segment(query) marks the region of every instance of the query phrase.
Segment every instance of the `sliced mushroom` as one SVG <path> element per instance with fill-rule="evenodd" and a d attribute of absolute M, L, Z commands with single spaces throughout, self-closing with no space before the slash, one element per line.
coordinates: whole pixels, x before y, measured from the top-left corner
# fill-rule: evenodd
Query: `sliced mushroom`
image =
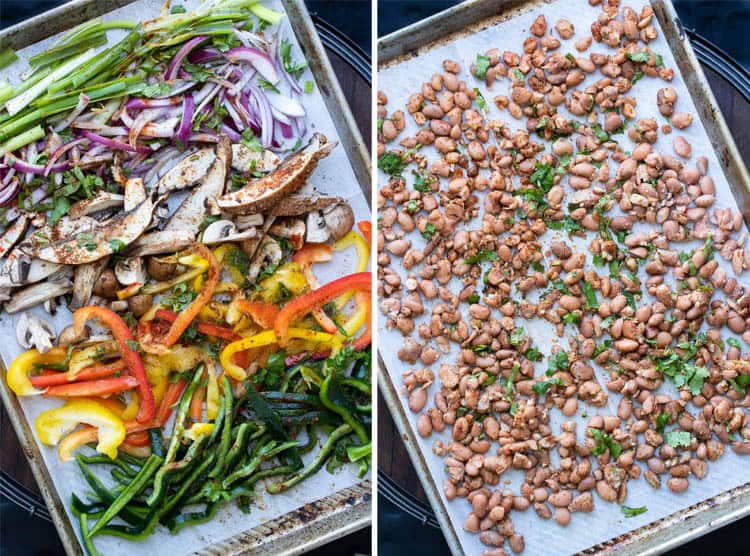
<path fill-rule="evenodd" d="M 268 231 L 275 236 L 284 238 L 290 241 L 295 250 L 301 249 L 305 241 L 305 234 L 306 230 L 305 223 L 302 219 L 296 218 L 285 218 L 281 219 L 277 219 L 273 226 Z"/>
<path fill-rule="evenodd" d="M 99 191 L 95 196 L 89 199 L 83 199 L 73 204 L 67 214 L 73 219 L 77 219 L 83 216 L 109 209 L 122 207 L 125 197 L 120 194 L 111 193 L 107 191 Z"/>
<path fill-rule="evenodd" d="M 127 311 L 129 306 L 127 300 L 114 300 L 109 303 L 109 308 L 113 311 L 118 312 L 122 312 Z"/>
<path fill-rule="evenodd" d="M 321 211 L 313 211 L 308 214 L 306 221 L 306 238 L 307 242 L 316 243 L 322 243 L 327 241 L 330 237 L 330 233 L 326 225 L 324 217 Z"/>
<path fill-rule="evenodd" d="M 261 226 L 264 222 L 264 218 L 262 214 L 254 214 L 250 215 L 240 215 L 236 217 L 234 221 L 236 225 L 239 230 L 244 230 L 248 228 Z"/>
<path fill-rule="evenodd" d="M 29 308 L 37 305 L 45 301 L 71 292 L 73 288 L 73 284 L 68 277 L 62 277 L 56 281 L 49 280 L 45 282 L 32 285 L 14 293 L 6 304 L 5 309 L 7 313 L 12 314 Z"/>
<path fill-rule="evenodd" d="M 305 147 L 296 153 L 286 158 L 276 170 L 265 176 L 249 183 L 245 187 L 217 198 L 218 206 L 225 212 L 240 214 L 246 214 L 262 212 L 268 209 L 285 197 L 299 190 L 316 167 L 319 160 L 327 156 L 338 143 L 328 143 L 324 134 L 316 133 Z"/>
<path fill-rule="evenodd" d="M 244 174 L 251 172 L 268 172 L 273 170 L 279 165 L 279 159 L 277 155 L 270 150 L 256 151 L 251 150 L 242 144 L 232 144 L 232 163 L 231 167 L 235 170 Z"/>
<path fill-rule="evenodd" d="M 68 325 L 59 333 L 57 344 L 62 347 L 66 347 L 72 344 L 84 341 L 90 338 L 91 334 L 91 330 L 89 326 L 84 326 L 79 334 L 77 334 L 74 325 Z"/>
<path fill-rule="evenodd" d="M 120 251 L 123 247 L 133 243 L 144 231 L 150 223 L 154 207 L 163 199 L 150 195 L 134 210 L 118 215 L 105 224 L 101 224 L 89 232 L 77 234 L 58 241 L 40 246 L 24 242 L 19 247 L 29 256 L 39 258 L 46 261 L 64 264 L 83 264 L 95 261 L 112 254 Z"/>
<path fill-rule="evenodd" d="M 312 196 L 299 194 L 293 194 L 283 199 L 270 208 L 269 212 L 274 215 L 279 216 L 301 216 L 311 212 L 324 210 L 334 205 L 344 203 L 344 199 L 340 197 L 326 196 L 316 195 Z"/>
<path fill-rule="evenodd" d="M 45 312 L 51 316 L 56 316 L 59 304 L 58 301 L 59 298 L 55 297 L 56 298 L 51 298 L 44 301 L 43 306 Z"/>
<path fill-rule="evenodd" d="M 257 232 L 255 228 L 250 228 L 241 232 L 238 231 L 234 223 L 229 220 L 218 220 L 207 227 L 204 231 L 201 238 L 202 243 L 210 245 L 226 242 L 247 240 L 257 236 Z"/>
<path fill-rule="evenodd" d="M 141 177 L 128 179 L 125 183 L 124 188 L 124 202 L 123 211 L 130 211 L 143 202 L 146 198 L 146 192 L 143 180 Z"/>
<path fill-rule="evenodd" d="M 23 253 L 18 249 L 14 249 L 8 256 L 3 266 L 0 270 L 0 288 L 17 287 L 35 283 L 45 279 L 59 271 L 62 267 L 62 265 L 51 263 L 37 259 L 33 259 Z"/>
<path fill-rule="evenodd" d="M 282 250 L 279 244 L 271 237 L 265 236 L 260 245 L 257 251 L 251 260 L 248 270 L 248 279 L 251 284 L 255 282 L 262 269 L 269 264 L 274 264 L 280 262 L 283 256 Z"/>
<path fill-rule="evenodd" d="M 354 223 L 354 214 L 352 209 L 347 203 L 341 203 L 323 211 L 323 218 L 332 238 L 336 240 L 340 239 L 350 231 L 352 230 Z"/>
<path fill-rule="evenodd" d="M 139 256 L 154 255 L 174 252 L 189 246 L 195 237 L 191 232 L 183 230 L 173 230 L 169 231 L 161 231 L 151 232 L 142 236 L 132 244 L 129 254 L 131 256 Z"/>
<path fill-rule="evenodd" d="M 231 163 L 231 143 L 227 137 L 221 136 L 216 149 L 216 158 L 201 185 L 195 188 L 191 192 L 183 201 L 166 224 L 164 231 L 174 231 L 178 230 L 191 233 L 193 239 L 197 236 L 206 213 L 206 202 L 209 197 L 217 197 L 222 194 L 226 177 Z"/>
<path fill-rule="evenodd" d="M 262 227 L 257 229 L 258 235 L 254 238 L 240 242 L 241 248 L 248 256 L 252 260 L 271 226 L 272 226 L 275 220 L 275 216 L 266 216 Z"/>
<path fill-rule="evenodd" d="M 29 221 L 29 217 L 25 214 L 21 214 L 5 231 L 0 239 L 0 258 L 4 257 L 24 235 L 28 227 Z"/>
<path fill-rule="evenodd" d="M 42 354 L 46 353 L 52 348 L 54 340 L 56 336 L 54 325 L 46 321 L 38 316 L 28 312 L 23 312 L 20 317 L 17 326 L 16 331 L 18 343 L 26 349 L 36 348 Z"/>
<path fill-rule="evenodd" d="M 207 174 L 216 157 L 216 155 L 213 148 L 204 148 L 186 157 L 164 174 L 155 186 L 158 192 L 161 194 L 172 191 L 184 189 L 194 185 Z"/>
<path fill-rule="evenodd" d="M 119 260 L 116 264 L 114 270 L 117 279 L 120 284 L 127 286 L 138 283 L 143 284 L 146 280 L 146 274 L 142 257 L 127 257 L 129 258 Z"/>
<path fill-rule="evenodd" d="M 87 305 L 90 299 L 97 280 L 102 272 L 106 267 L 110 257 L 105 257 L 95 262 L 82 265 L 77 265 L 74 270 L 74 283 L 73 294 L 70 306 L 71 309 L 77 309 Z"/>

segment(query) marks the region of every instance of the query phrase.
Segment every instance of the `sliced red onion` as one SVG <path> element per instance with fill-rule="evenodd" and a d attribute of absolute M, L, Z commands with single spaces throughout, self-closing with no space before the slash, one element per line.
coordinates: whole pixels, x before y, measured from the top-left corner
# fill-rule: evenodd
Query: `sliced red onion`
<path fill-rule="evenodd" d="M 77 104 L 73 111 L 66 117 L 57 124 L 53 129 L 58 132 L 63 130 L 70 126 L 72 122 L 80 116 L 89 104 L 90 98 L 84 94 L 81 93 Z"/>
<path fill-rule="evenodd" d="M 72 127 L 79 129 L 85 129 L 96 132 L 100 135 L 105 136 L 119 136 L 128 135 L 128 128 L 123 126 L 112 127 L 94 122 L 74 122 Z"/>
<path fill-rule="evenodd" d="M 157 108 L 155 109 L 150 109 L 142 111 L 136 118 L 131 126 L 128 135 L 129 143 L 134 149 L 136 146 L 138 137 L 145 126 L 150 123 L 163 114 L 163 108 Z"/>
<path fill-rule="evenodd" d="M 266 97 L 273 108 L 286 115 L 294 118 L 306 116 L 306 112 L 300 102 L 290 97 L 271 91 L 266 91 Z"/>
<path fill-rule="evenodd" d="M 38 152 L 36 143 L 33 142 L 28 145 L 26 152 L 26 160 L 36 162 Z M 24 182 L 27 184 L 31 182 L 34 178 L 34 174 L 30 173 L 24 173 Z"/>
<path fill-rule="evenodd" d="M 20 172 L 31 173 L 39 175 L 43 175 L 45 170 L 45 166 L 37 164 L 32 164 L 21 160 L 11 155 L 6 155 L 6 163 L 10 165 L 13 168 Z M 52 168 L 52 172 L 61 172 L 69 168 L 70 164 L 66 162 L 56 164 Z"/>
<path fill-rule="evenodd" d="M 242 137 L 241 134 L 226 124 L 222 124 L 220 129 L 222 134 L 226 135 L 232 142 L 236 143 L 240 141 Z"/>
<path fill-rule="evenodd" d="M 129 128 L 132 128 L 134 124 L 134 120 L 129 114 L 125 105 L 124 104 L 122 108 L 119 112 L 113 119 L 114 120 L 119 119 L 123 124 Z"/>
<path fill-rule="evenodd" d="M 82 135 L 92 141 L 109 147 L 115 150 L 120 150 L 130 152 L 135 152 L 143 154 L 149 154 L 152 152 L 150 148 L 138 146 L 134 147 L 126 143 L 121 142 L 101 136 L 87 130 L 82 130 Z"/>
<path fill-rule="evenodd" d="M 190 142 L 201 142 L 214 143 L 218 143 L 218 138 L 215 134 L 204 132 L 199 133 L 195 133 L 190 136 Z"/>
<path fill-rule="evenodd" d="M 165 80 L 169 81 L 177 77 L 177 73 L 185 57 L 194 49 L 208 38 L 207 36 L 197 36 L 185 43 L 179 50 L 170 63 L 165 73 L 164 78 Z"/>
<path fill-rule="evenodd" d="M 294 137 L 294 132 L 291 125 L 283 123 L 284 122 L 277 121 L 276 124 L 279 128 L 281 132 L 282 137 L 285 139 L 290 139 Z"/>
<path fill-rule="evenodd" d="M 19 192 L 21 187 L 20 181 L 18 177 L 14 177 L 11 181 L 0 189 L 0 207 L 4 206 L 8 204 L 15 199 Z"/>
<path fill-rule="evenodd" d="M 69 150 L 73 148 L 84 140 L 83 138 L 78 138 L 67 143 L 58 148 L 49 158 L 47 163 L 43 174 L 46 178 L 50 173 L 56 162 Z"/>
<path fill-rule="evenodd" d="M 225 53 L 226 58 L 235 64 L 241 61 L 249 63 L 262 75 L 264 79 L 274 85 L 278 83 L 280 79 L 273 60 L 268 54 L 256 48 L 248 47 L 237 47 Z"/>
<path fill-rule="evenodd" d="M 222 103 L 224 107 L 227 111 L 234 125 L 237 129 L 243 129 L 248 126 L 249 121 L 244 121 L 239 114 L 230 100 L 227 98 Z"/>
<path fill-rule="evenodd" d="M 284 114 L 275 109 L 272 105 L 271 107 L 272 113 L 274 120 L 285 124 L 286 125 L 291 125 L 293 120 L 288 117 Z"/>
<path fill-rule="evenodd" d="M 253 95 L 248 95 L 243 92 L 240 102 L 247 111 L 250 118 L 250 125 L 256 135 L 260 134 L 261 125 L 258 104 Z"/>
<path fill-rule="evenodd" d="M 232 99 L 228 99 L 228 101 L 236 112 L 239 117 L 244 125 L 241 127 L 247 127 L 251 122 L 251 117 L 249 113 L 245 108 L 242 103 L 240 98 L 236 97 Z"/>
<path fill-rule="evenodd" d="M 51 134 L 50 132 L 48 135 L 47 141 L 44 147 L 44 153 L 50 156 L 63 144 L 62 138 L 60 137 L 58 133 L 53 130 Z"/>
<path fill-rule="evenodd" d="M 237 82 L 235 86 L 238 91 L 243 91 L 252 78 L 256 75 L 257 71 L 253 68 L 245 68 Z"/>
<path fill-rule="evenodd" d="M 14 176 L 16 172 L 16 168 L 10 168 L 5 175 L 2 181 L 2 186 L 4 186 L 8 184 Z"/>
<path fill-rule="evenodd" d="M 176 137 L 182 144 L 183 146 L 187 146 L 192 128 L 192 124 L 195 106 L 192 94 L 188 94 L 184 96 L 183 109 L 181 121 Z"/>
<path fill-rule="evenodd" d="M 234 83 L 226 79 L 220 78 L 209 78 L 208 81 L 215 83 L 226 90 L 227 94 L 232 96 L 236 96 L 239 92 Z"/>
<path fill-rule="evenodd" d="M 302 89 L 298 82 L 287 72 L 283 65 L 283 61 L 281 55 L 281 44 L 280 29 L 279 33 L 276 37 L 275 42 L 275 60 L 276 66 L 287 82 L 295 93 L 302 93 Z"/>
<path fill-rule="evenodd" d="M 86 156 L 82 157 L 78 166 L 81 168 L 89 168 L 111 160 L 112 160 L 115 155 L 111 152 L 94 157 L 90 157 Z"/>
<path fill-rule="evenodd" d="M 217 49 L 212 47 L 205 47 L 200 49 L 195 50 L 189 53 L 188 58 L 189 62 L 195 64 L 203 64 L 210 61 L 217 59 L 221 56 L 221 52 Z"/>
<path fill-rule="evenodd" d="M 264 93 L 258 87 L 251 83 L 250 87 L 250 91 L 257 102 L 260 119 L 261 137 L 261 142 L 266 149 L 272 145 L 273 137 L 273 118 L 270 105 Z"/>
<path fill-rule="evenodd" d="M 178 96 L 172 96 L 172 97 L 156 99 L 142 98 L 132 98 L 126 102 L 125 107 L 128 109 L 135 109 L 158 108 L 176 106 L 182 103 L 183 99 Z"/>

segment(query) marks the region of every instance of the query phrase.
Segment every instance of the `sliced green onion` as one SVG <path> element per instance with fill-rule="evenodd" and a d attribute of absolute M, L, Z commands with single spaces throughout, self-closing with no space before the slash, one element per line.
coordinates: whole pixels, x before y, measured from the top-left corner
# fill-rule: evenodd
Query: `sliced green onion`
<path fill-rule="evenodd" d="M 72 44 L 50 49 L 34 56 L 29 59 L 29 64 L 34 68 L 52 64 L 61 60 L 66 60 L 72 57 L 80 54 L 91 48 L 95 48 L 103 45 L 107 43 L 106 35 L 102 34 Z"/>
<path fill-rule="evenodd" d="M 0 70 L 10 65 L 19 59 L 17 55 L 13 50 L 9 48 L 4 48 L 0 53 Z"/>
<path fill-rule="evenodd" d="M 32 142 L 37 141 L 45 137 L 44 129 L 40 126 L 37 126 L 20 134 L 10 140 L 1 146 L 0 147 L 0 155 L 4 155 L 13 152 L 22 147 Z"/>
<path fill-rule="evenodd" d="M 278 24 L 283 17 L 283 14 L 274 10 L 268 8 L 260 4 L 255 4 L 250 7 L 250 11 L 259 18 L 273 25 Z"/>
<path fill-rule="evenodd" d="M 7 99 L 12 97 L 13 93 L 13 87 L 9 84 L 7 80 L 3 80 L 0 84 L 0 105 L 2 105 Z"/>

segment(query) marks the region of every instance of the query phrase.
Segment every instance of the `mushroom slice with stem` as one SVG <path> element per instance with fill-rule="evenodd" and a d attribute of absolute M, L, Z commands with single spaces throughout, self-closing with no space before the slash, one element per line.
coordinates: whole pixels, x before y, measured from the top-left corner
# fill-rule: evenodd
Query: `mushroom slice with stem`
<path fill-rule="evenodd" d="M 4 264 L 0 270 L 0 288 L 18 287 L 38 282 L 45 279 L 59 271 L 63 267 L 61 265 L 40 260 L 41 259 L 33 259 L 16 248 L 7 257 Z"/>
<path fill-rule="evenodd" d="M 251 172 L 268 172 L 273 170 L 279 165 L 279 159 L 277 155 L 270 150 L 254 151 L 242 144 L 232 144 L 232 169 L 245 174 Z"/>
<path fill-rule="evenodd" d="M 82 265 L 77 265 L 74 269 L 74 283 L 72 299 L 69 307 L 74 310 L 87 305 L 91 297 L 95 285 L 100 275 L 107 265 L 110 257 L 105 257 L 94 262 Z"/>
<path fill-rule="evenodd" d="M 283 199 L 269 209 L 270 213 L 277 216 L 302 216 L 314 211 L 320 211 L 344 202 L 344 198 L 330 196 L 293 194 Z"/>
<path fill-rule="evenodd" d="M 308 213 L 306 220 L 306 241 L 312 243 L 324 243 L 329 239 L 330 233 L 326 225 L 322 211 L 316 210 Z"/>
<path fill-rule="evenodd" d="M 347 203 L 343 203 L 330 207 L 322 211 L 325 224 L 331 236 L 335 240 L 340 239 L 350 231 L 352 230 L 354 223 L 354 214 L 352 209 Z"/>
<path fill-rule="evenodd" d="M 256 252 L 251 260 L 248 270 L 248 279 L 251 284 L 255 283 L 261 271 L 266 265 L 279 263 L 283 257 L 283 253 L 279 244 L 272 237 L 265 236 Z"/>
<path fill-rule="evenodd" d="M 193 239 L 197 236 L 206 213 L 206 202 L 209 197 L 219 197 L 223 191 L 228 170 L 231 164 L 231 144 L 227 136 L 221 136 L 216 149 L 216 157 L 210 169 L 203 180 L 201 185 L 193 189 L 180 205 L 166 224 L 164 231 L 171 231 L 179 230 L 191 233 Z"/>
<path fill-rule="evenodd" d="M 143 284 L 146 280 L 146 274 L 142 257 L 135 256 L 119 260 L 116 264 L 114 269 L 115 275 L 119 283 L 125 286 L 129 286 L 137 283 Z"/>
<path fill-rule="evenodd" d="M 248 228 L 261 226 L 264 222 L 264 218 L 262 214 L 254 214 L 250 215 L 240 215 L 236 217 L 234 221 L 236 225 L 239 230 L 244 230 Z"/>
<path fill-rule="evenodd" d="M 258 229 L 258 235 L 255 237 L 241 242 L 242 249 L 248 256 L 252 260 L 271 226 L 272 226 L 275 220 L 275 216 L 266 216 L 262 227 Z"/>
<path fill-rule="evenodd" d="M 301 249 L 305 241 L 306 229 L 305 222 L 299 218 L 282 218 L 276 220 L 269 230 L 272 235 L 286 239 L 292 244 L 295 250 Z"/>
<path fill-rule="evenodd" d="M 37 245 L 23 244 L 19 246 L 27 255 L 51 262 L 65 264 L 83 264 L 95 261 L 112 254 L 122 251 L 124 247 L 132 243 L 143 233 L 150 223 L 154 208 L 162 199 L 158 198 L 154 201 L 154 195 L 150 195 L 139 205 L 133 210 L 116 216 L 106 223 L 98 226 L 90 232 L 76 234 L 75 236 L 41 246 Z"/>
<path fill-rule="evenodd" d="M 23 236 L 28 228 L 29 218 L 26 214 L 21 214 L 5 231 L 0 239 L 0 258 L 4 257 Z"/>
<path fill-rule="evenodd" d="M 52 348 L 56 335 L 54 325 L 48 322 L 40 317 L 29 312 L 23 312 L 20 317 L 16 329 L 17 340 L 20 345 L 26 349 L 36 348 L 42 354 L 46 353 Z"/>
<path fill-rule="evenodd" d="M 174 252 L 188 247 L 193 240 L 195 236 L 190 232 L 182 230 L 174 230 L 170 231 L 161 231 L 151 232 L 142 236 L 133 243 L 128 255 L 132 257 L 138 256 L 155 255 Z"/>
<path fill-rule="evenodd" d="M 124 185 L 124 203 L 123 208 L 126 212 L 132 210 L 146 199 L 146 192 L 143 179 L 139 177 L 137 178 L 132 178 L 127 180 Z"/>
<path fill-rule="evenodd" d="M 42 283 L 35 284 L 14 293 L 11 298 L 5 305 L 6 312 L 10 314 L 24 310 L 37 305 L 45 301 L 72 292 L 73 285 L 68 276 L 59 276 L 57 280 L 49 280 Z"/>
<path fill-rule="evenodd" d="M 218 220 L 207 227 L 204 231 L 201 238 L 202 243 L 210 245 L 226 242 L 248 240 L 257 236 L 257 232 L 255 228 L 249 228 L 239 233 L 236 226 L 231 220 Z"/>
<path fill-rule="evenodd" d="M 164 174 L 155 186 L 159 194 L 184 189 L 195 185 L 199 180 L 205 176 L 216 158 L 216 154 L 213 148 L 204 148 L 186 157 Z"/>
<path fill-rule="evenodd" d="M 91 334 L 91 329 L 89 326 L 85 326 L 81 329 L 80 333 L 76 333 L 75 327 L 71 324 L 62 329 L 58 337 L 57 342 L 59 346 L 66 347 L 72 344 L 84 341 L 90 338 Z"/>
<path fill-rule="evenodd" d="M 285 197 L 299 190 L 316 167 L 319 160 L 327 156 L 338 143 L 336 142 L 328 143 L 324 134 L 316 133 L 304 148 L 286 158 L 276 170 L 256 180 L 250 182 L 239 190 L 228 193 L 217 199 L 218 206 L 224 212 L 239 214 L 246 214 L 262 212 L 268 209 Z"/>
<path fill-rule="evenodd" d="M 73 219 L 77 219 L 83 216 L 109 209 L 122 207 L 124 200 L 124 195 L 113 193 L 106 191 L 99 191 L 95 196 L 89 199 L 83 199 L 73 204 L 70 209 L 68 215 Z"/>

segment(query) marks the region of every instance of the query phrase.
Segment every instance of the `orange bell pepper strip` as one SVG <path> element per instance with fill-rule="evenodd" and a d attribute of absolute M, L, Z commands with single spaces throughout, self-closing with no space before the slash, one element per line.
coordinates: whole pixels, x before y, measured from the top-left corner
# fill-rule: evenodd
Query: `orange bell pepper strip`
<path fill-rule="evenodd" d="M 216 324 L 198 320 L 197 329 L 201 334 L 226 340 L 231 342 L 240 339 L 240 336 L 228 327 L 221 326 Z M 178 315 L 172 311 L 167 309 L 158 309 L 155 314 L 154 318 L 172 323 L 177 320 Z"/>
<path fill-rule="evenodd" d="M 158 426 L 163 427 L 168 420 L 172 413 L 174 404 L 179 400 L 188 383 L 186 380 L 182 379 L 169 385 L 166 391 L 159 407 L 156 413 L 155 419 Z"/>
<path fill-rule="evenodd" d="M 367 241 L 368 245 L 372 243 L 372 222 L 368 220 L 366 221 L 360 221 L 358 224 L 358 228 Z"/>
<path fill-rule="evenodd" d="M 300 265 L 311 289 L 316 290 L 321 286 L 312 270 L 312 264 L 332 261 L 333 249 L 329 244 L 323 243 L 306 243 L 302 248 L 294 253 L 292 259 Z M 311 311 L 314 317 L 323 330 L 330 334 L 335 334 L 338 329 L 336 325 L 320 306 Z"/>
<path fill-rule="evenodd" d="M 155 411 L 155 406 L 153 394 L 141 357 L 137 351 L 137 344 L 132 333 L 123 319 L 113 311 L 107 308 L 99 306 L 90 306 L 77 309 L 73 315 L 73 325 L 76 335 L 81 335 L 88 320 L 96 319 L 111 330 L 118 343 L 121 355 L 129 372 L 137 380 L 137 391 L 140 398 L 139 409 L 136 420 L 141 423 L 153 420 Z"/>
<path fill-rule="evenodd" d="M 123 444 L 136 447 L 147 446 L 150 442 L 148 431 L 140 431 L 128 434 L 123 442 Z"/>
<path fill-rule="evenodd" d="M 369 271 L 349 275 L 332 281 L 318 289 L 296 298 L 287 303 L 280 312 L 276 320 L 274 331 L 280 345 L 285 346 L 289 339 L 288 330 L 294 322 L 308 314 L 315 308 L 319 308 L 348 291 L 360 291 L 370 296 L 372 291 L 372 275 Z"/>
<path fill-rule="evenodd" d="M 211 250 L 201 243 L 193 242 L 188 250 L 208 261 L 207 277 L 199 294 L 177 317 L 171 325 L 167 333 L 163 337 L 155 338 L 150 333 L 141 338 L 141 344 L 146 351 L 157 354 L 164 354 L 166 350 L 177 342 L 182 334 L 190 325 L 200 312 L 201 308 L 211 300 L 220 278 L 220 269 L 219 264 Z"/>
<path fill-rule="evenodd" d="M 370 294 L 366 294 L 358 291 L 355 295 L 355 299 L 358 303 L 362 303 L 366 305 L 367 309 L 365 324 L 366 327 L 365 332 L 355 339 L 351 344 L 352 348 L 356 351 L 364 350 L 372 342 L 372 299 Z"/>
<path fill-rule="evenodd" d="M 62 439 L 58 445 L 58 455 L 61 461 L 69 461 L 73 459 L 73 455 L 74 451 L 83 445 L 99 441 L 98 428 L 88 425 L 83 428 L 70 433 Z M 153 423 L 140 424 L 134 421 L 129 421 L 124 423 L 128 435 L 139 432 L 147 432 L 148 428 L 154 427 Z M 122 449 L 122 443 L 118 448 Z"/>
<path fill-rule="evenodd" d="M 239 309 L 250 316 L 256 324 L 260 326 L 265 330 L 272 329 L 280 311 L 278 307 L 274 304 L 260 301 L 253 301 L 241 299 L 236 302 Z M 236 339 L 240 339 L 238 336 Z"/>
<path fill-rule="evenodd" d="M 125 361 L 121 359 L 109 364 L 92 366 L 81 371 L 71 378 L 67 372 L 53 371 L 45 374 L 29 377 L 31 384 L 37 388 L 44 388 L 76 382 L 87 381 L 106 378 L 121 372 L 126 368 Z"/>
<path fill-rule="evenodd" d="M 138 387 L 138 380 L 132 376 L 122 376 L 122 377 L 76 382 L 49 387 L 42 396 L 49 397 L 102 397 L 126 391 Z"/>
<path fill-rule="evenodd" d="M 198 387 L 195 391 L 189 407 L 189 415 L 191 419 L 195 422 L 199 422 L 201 420 L 203 413 L 203 403 L 206 393 L 206 386 L 202 387 Z"/>

